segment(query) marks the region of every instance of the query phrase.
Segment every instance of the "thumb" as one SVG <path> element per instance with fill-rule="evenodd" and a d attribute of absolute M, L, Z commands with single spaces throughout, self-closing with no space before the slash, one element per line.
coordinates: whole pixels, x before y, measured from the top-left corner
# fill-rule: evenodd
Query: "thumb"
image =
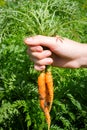
<path fill-rule="evenodd" d="M 31 37 L 25 39 L 24 41 L 26 45 L 33 46 L 35 45 L 36 47 L 38 45 L 47 47 L 51 50 L 53 50 L 57 47 L 58 47 L 57 37 L 51 37 L 39 35 Z"/>

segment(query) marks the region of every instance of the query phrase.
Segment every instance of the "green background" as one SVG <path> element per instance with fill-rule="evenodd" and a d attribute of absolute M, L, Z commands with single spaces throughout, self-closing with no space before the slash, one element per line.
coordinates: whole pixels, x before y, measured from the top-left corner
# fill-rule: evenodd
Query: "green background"
<path fill-rule="evenodd" d="M 37 85 L 37 79 L 39 72 L 33 69 L 34 66 L 26 52 L 28 47 L 24 44 L 24 38 L 29 36 L 40 35 L 52 36 L 59 35 L 69 38 L 82 43 L 87 43 L 87 0 L 28 0 L 4 0 L 6 1 L 1 0 L 0 3 L 0 130 L 46 130 L 47 126 L 44 115 L 39 105 Z M 87 130 L 87 69 L 68 69 L 58 68 L 52 67 L 52 71 L 54 83 L 54 99 L 53 106 L 51 112 L 51 130 Z"/>

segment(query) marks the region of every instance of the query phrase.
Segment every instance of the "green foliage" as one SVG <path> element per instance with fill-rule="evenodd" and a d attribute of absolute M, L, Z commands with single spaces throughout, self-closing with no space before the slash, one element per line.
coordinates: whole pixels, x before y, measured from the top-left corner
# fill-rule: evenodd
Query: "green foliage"
<path fill-rule="evenodd" d="M 58 34 L 75 40 L 81 42 L 87 42 L 87 17 L 86 19 L 87 11 L 87 1 L 85 0 L 83 2 L 79 0 L 35 0 L 37 1 L 32 0 L 26 1 L 28 0 L 4 0 L 6 1 L 1 1 L 3 4 L 0 3 L 0 58 L 0 130 L 47 130 L 47 125 L 45 122 L 45 118 L 40 108 L 38 99 L 37 84 L 37 78 L 39 73 L 33 69 L 33 65 L 26 53 L 27 48 L 23 42 L 24 38 L 28 36 L 41 34 L 44 35 L 48 35 L 53 36 Z M 52 109 L 51 114 L 52 121 L 51 130 L 87 130 L 87 69 L 62 69 L 53 67 L 52 72 L 53 70 L 54 86 L 54 100 Z"/>

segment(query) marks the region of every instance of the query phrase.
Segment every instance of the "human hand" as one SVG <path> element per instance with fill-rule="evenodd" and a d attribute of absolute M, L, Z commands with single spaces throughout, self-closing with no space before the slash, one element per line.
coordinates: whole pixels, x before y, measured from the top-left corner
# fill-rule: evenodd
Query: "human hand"
<path fill-rule="evenodd" d="M 34 62 L 34 66 L 36 70 L 40 70 L 38 71 L 44 70 L 46 65 L 50 65 L 55 66 L 69 68 L 77 68 L 81 67 L 82 58 L 81 60 L 81 58 L 84 53 L 83 52 L 83 48 L 82 44 L 79 43 L 66 38 L 64 38 L 64 39 L 58 36 L 56 37 L 51 37 L 38 35 L 36 36 L 32 36 L 34 37 L 26 38 L 24 41 L 26 45 L 27 43 L 28 47 L 28 51 L 27 51 L 29 55 L 30 56 L 32 61 Z M 47 47 L 45 51 L 43 48 L 45 47 Z"/>

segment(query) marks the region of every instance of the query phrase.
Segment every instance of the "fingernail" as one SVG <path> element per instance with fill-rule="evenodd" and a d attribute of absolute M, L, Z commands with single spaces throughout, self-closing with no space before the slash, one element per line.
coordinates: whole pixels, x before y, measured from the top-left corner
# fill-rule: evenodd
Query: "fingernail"
<path fill-rule="evenodd" d="M 48 64 L 52 64 L 53 60 L 51 59 L 49 59 L 48 62 Z"/>
<path fill-rule="evenodd" d="M 46 55 L 50 56 L 48 55 L 51 55 L 51 53 L 52 52 L 48 51 L 47 50 Z"/>

